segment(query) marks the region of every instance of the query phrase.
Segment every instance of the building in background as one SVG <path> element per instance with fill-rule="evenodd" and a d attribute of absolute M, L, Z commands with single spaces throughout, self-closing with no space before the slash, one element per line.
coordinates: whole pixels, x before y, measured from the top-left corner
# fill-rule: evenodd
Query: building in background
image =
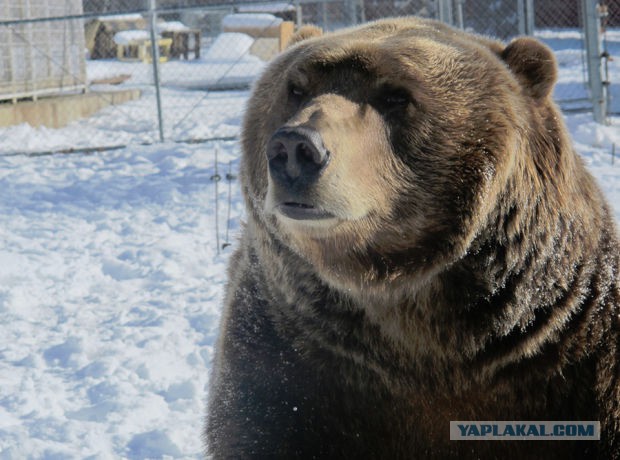
<path fill-rule="evenodd" d="M 63 21 L 48 21 L 10 24 L 0 28 L 0 100 L 15 100 L 23 98 L 36 98 L 42 95 L 56 94 L 84 90 L 86 85 L 84 26 L 82 18 Z M 81 0 L 0 0 L 0 20 L 6 21 L 26 19 L 79 15 L 83 12 Z"/>

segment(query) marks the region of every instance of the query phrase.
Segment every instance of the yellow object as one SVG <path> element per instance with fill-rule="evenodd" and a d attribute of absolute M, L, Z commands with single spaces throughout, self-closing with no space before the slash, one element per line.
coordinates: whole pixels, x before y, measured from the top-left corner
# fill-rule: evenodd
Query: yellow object
<path fill-rule="evenodd" d="M 152 62 L 151 49 L 151 40 L 134 40 L 126 44 L 121 44 L 117 45 L 117 58 L 122 61 L 135 61 Z M 161 38 L 157 40 L 159 51 L 159 62 L 167 62 L 170 56 L 170 52 L 172 44 L 172 38 Z"/>

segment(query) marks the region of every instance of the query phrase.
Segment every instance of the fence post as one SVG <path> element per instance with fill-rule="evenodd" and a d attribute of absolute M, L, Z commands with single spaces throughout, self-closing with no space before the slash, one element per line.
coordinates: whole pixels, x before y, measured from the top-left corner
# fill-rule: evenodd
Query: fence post
<path fill-rule="evenodd" d="M 596 0 L 582 0 L 583 19 L 587 62 L 588 76 L 594 120 L 598 123 L 604 124 L 606 122 L 607 106 L 607 89 L 604 80 L 604 72 L 601 37 L 602 39 L 601 22 L 601 18 L 599 6 Z"/>
<path fill-rule="evenodd" d="M 437 4 L 438 18 L 441 22 L 451 25 L 453 24 L 452 0 L 437 0 Z"/>
<path fill-rule="evenodd" d="M 535 27 L 535 13 L 534 0 L 525 0 L 525 33 L 528 35 L 533 35 Z"/>
<path fill-rule="evenodd" d="M 463 6 L 463 4 L 465 0 L 456 0 L 456 7 L 457 13 L 456 11 L 457 20 L 457 24 L 456 24 L 458 28 L 463 30 L 464 28 Z"/>
<path fill-rule="evenodd" d="M 300 0 L 296 0 L 294 1 L 295 11 L 296 21 L 296 25 L 298 28 L 302 26 L 303 22 L 302 13 L 302 8 L 300 4 Z"/>
<path fill-rule="evenodd" d="M 355 25 L 358 23 L 357 12 L 357 0 L 345 0 L 345 4 L 348 18 L 347 17 L 349 25 Z"/>
<path fill-rule="evenodd" d="M 149 6 L 150 28 L 151 52 L 154 80 L 156 95 L 158 120 L 159 138 L 160 142 L 164 142 L 163 121 L 161 95 L 159 67 L 159 45 L 157 41 L 156 30 L 156 11 L 155 0 L 150 0 Z"/>
<path fill-rule="evenodd" d="M 535 22 L 534 11 L 534 0 L 518 0 L 517 3 L 518 21 L 519 35 L 533 35 L 534 33 Z"/>

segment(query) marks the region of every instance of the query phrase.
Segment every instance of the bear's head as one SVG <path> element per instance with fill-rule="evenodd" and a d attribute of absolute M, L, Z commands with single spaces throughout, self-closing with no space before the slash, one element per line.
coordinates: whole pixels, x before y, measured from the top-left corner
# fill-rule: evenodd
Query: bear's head
<path fill-rule="evenodd" d="M 323 36 L 316 29 L 303 31 L 294 44 L 269 66 L 255 87 L 244 122 L 242 180 L 251 221 L 263 227 L 270 238 L 268 243 L 291 251 L 330 284 L 342 289 L 362 289 L 386 281 L 411 283 L 436 273 L 465 255 L 476 238 L 487 230 L 500 207 L 511 207 L 519 192 L 506 193 L 528 169 L 539 167 L 531 153 L 531 143 L 544 143 L 547 135 L 562 137 L 562 129 L 550 127 L 548 120 L 557 120 L 557 112 L 549 97 L 556 78 L 556 65 L 551 51 L 535 39 L 519 38 L 508 45 L 459 31 L 433 21 L 407 18 L 382 21 Z"/>

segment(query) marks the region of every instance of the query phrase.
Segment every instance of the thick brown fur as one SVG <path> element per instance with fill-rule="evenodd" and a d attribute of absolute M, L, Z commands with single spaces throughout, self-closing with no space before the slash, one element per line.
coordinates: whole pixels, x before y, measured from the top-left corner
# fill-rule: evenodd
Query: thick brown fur
<path fill-rule="evenodd" d="M 309 38 L 321 36 L 323 33 L 322 29 L 316 26 L 312 25 L 304 25 L 299 28 L 291 38 L 287 44 L 289 47 L 301 41 L 309 39 Z"/>
<path fill-rule="evenodd" d="M 216 459 L 283 458 L 455 459 L 620 458 L 620 251 L 614 221 L 599 189 L 573 149 L 560 113 L 550 98 L 557 71 L 552 53 L 535 39 L 519 38 L 508 45 L 462 32 L 432 21 L 405 18 L 382 21 L 298 42 L 274 61 L 257 84 L 249 103 L 243 130 L 242 182 L 248 213 L 239 248 L 231 260 L 227 295 L 211 378 L 205 435 L 208 452 Z M 311 129 L 319 133 L 330 158 L 317 180 L 299 193 L 307 203 L 333 217 L 316 221 L 290 218 L 280 212 L 292 193 L 271 177 L 267 151 L 271 136 L 281 127 Z M 601 441 L 449 441 L 450 420 L 601 421 Z"/>

